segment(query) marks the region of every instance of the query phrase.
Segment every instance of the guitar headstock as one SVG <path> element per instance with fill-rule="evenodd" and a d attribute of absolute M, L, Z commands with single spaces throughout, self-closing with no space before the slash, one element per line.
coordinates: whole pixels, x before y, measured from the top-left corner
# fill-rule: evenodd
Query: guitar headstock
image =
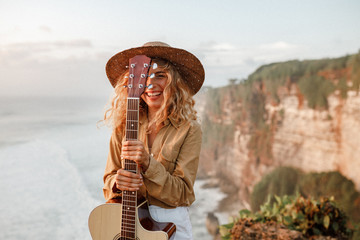
<path fill-rule="evenodd" d="M 146 80 L 148 76 L 148 72 L 150 67 L 151 60 L 152 59 L 144 55 L 138 55 L 134 57 L 129 59 L 129 70 L 128 87 L 127 85 L 128 91 L 128 97 L 136 97 L 140 98 L 141 94 L 142 95 L 145 90 L 146 85 Z"/>

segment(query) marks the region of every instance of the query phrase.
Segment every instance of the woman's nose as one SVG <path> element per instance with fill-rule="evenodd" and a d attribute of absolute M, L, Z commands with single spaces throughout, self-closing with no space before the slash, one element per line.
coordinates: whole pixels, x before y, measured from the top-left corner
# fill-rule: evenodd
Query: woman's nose
<path fill-rule="evenodd" d="M 155 75 L 156 74 L 152 73 L 148 76 L 147 81 L 147 83 L 148 85 L 152 83 L 154 81 Z"/>

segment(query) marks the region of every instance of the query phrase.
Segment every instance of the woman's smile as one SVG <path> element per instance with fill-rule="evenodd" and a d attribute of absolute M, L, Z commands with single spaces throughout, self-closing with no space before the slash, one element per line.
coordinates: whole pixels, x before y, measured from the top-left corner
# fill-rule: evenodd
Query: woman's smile
<path fill-rule="evenodd" d="M 148 106 L 149 110 L 152 111 L 156 111 L 160 108 L 164 101 L 163 91 L 168 81 L 168 77 L 166 72 L 163 69 L 159 68 L 154 70 L 152 69 L 150 70 L 149 75 L 154 75 L 154 77 L 150 78 L 150 76 L 147 80 L 147 85 L 152 85 L 152 89 L 147 89 L 143 95 L 141 96 L 142 98 Z"/>
<path fill-rule="evenodd" d="M 155 98 L 161 95 L 163 93 L 159 91 L 160 92 L 147 92 L 145 93 L 148 97 L 153 98 Z"/>

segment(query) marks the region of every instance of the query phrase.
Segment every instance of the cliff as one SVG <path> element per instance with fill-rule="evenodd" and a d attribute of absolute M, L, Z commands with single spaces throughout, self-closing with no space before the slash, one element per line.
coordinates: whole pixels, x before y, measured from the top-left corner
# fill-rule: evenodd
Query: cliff
<path fill-rule="evenodd" d="M 217 177 L 221 180 L 223 191 L 230 193 L 236 193 L 246 206 L 249 200 L 249 196 L 255 184 L 260 181 L 261 177 L 279 166 L 290 166 L 299 168 L 306 172 L 338 171 L 355 183 L 357 190 L 360 190 L 360 57 L 360 53 L 339 58 L 301 61 L 291 61 L 266 65 L 259 68 L 245 80 L 231 82 L 228 86 L 220 88 L 206 88 L 199 95 L 197 100 L 203 128 L 203 145 L 200 162 L 200 175 Z"/>

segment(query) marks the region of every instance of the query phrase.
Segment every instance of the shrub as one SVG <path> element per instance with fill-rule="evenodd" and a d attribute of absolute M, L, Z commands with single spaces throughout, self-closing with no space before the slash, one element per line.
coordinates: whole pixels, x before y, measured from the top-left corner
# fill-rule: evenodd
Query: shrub
<path fill-rule="evenodd" d="M 252 193 L 250 198 L 251 206 L 251 210 L 255 211 L 259 210 L 260 206 L 266 201 L 268 195 L 274 196 L 275 195 L 281 196 L 286 195 L 292 195 L 296 193 L 298 189 L 298 182 L 302 174 L 299 170 L 289 167 L 279 167 L 267 175 L 263 177 L 261 181 L 255 185 Z M 272 204 L 275 200 L 275 198 L 271 198 L 270 201 Z"/>
<path fill-rule="evenodd" d="M 343 211 L 337 208 L 336 204 L 332 198 L 325 198 L 318 200 L 303 197 L 299 195 L 295 196 L 288 196 L 286 195 L 281 198 L 275 195 L 276 202 L 272 204 L 270 202 L 270 197 L 265 204 L 260 207 L 260 211 L 253 213 L 248 210 L 240 210 L 240 219 L 249 218 L 254 221 L 259 222 L 275 221 L 284 224 L 287 228 L 301 232 L 304 236 L 309 237 L 319 235 L 335 237 L 341 239 L 347 239 L 351 236 L 352 232 L 347 226 L 347 217 Z M 238 220 L 236 220 L 232 223 L 220 226 L 220 232 L 222 235 L 223 239 L 231 239 L 231 231 L 230 231 Z"/>
<path fill-rule="evenodd" d="M 335 89 L 335 87 L 333 83 L 319 76 L 314 76 L 310 77 L 303 77 L 299 82 L 299 88 L 302 93 L 306 98 L 308 102 L 308 106 L 311 108 L 316 109 L 318 108 L 323 109 L 327 109 L 328 107 L 328 103 L 327 98 Z"/>
<path fill-rule="evenodd" d="M 353 182 L 342 175 L 338 172 L 325 172 L 321 173 L 310 173 L 303 176 L 299 182 L 299 190 L 302 195 L 306 197 L 313 197 L 317 198 L 322 197 L 328 197 L 333 196 L 339 205 L 351 219 L 356 222 L 360 222 L 360 193 L 356 191 L 355 186 Z"/>

